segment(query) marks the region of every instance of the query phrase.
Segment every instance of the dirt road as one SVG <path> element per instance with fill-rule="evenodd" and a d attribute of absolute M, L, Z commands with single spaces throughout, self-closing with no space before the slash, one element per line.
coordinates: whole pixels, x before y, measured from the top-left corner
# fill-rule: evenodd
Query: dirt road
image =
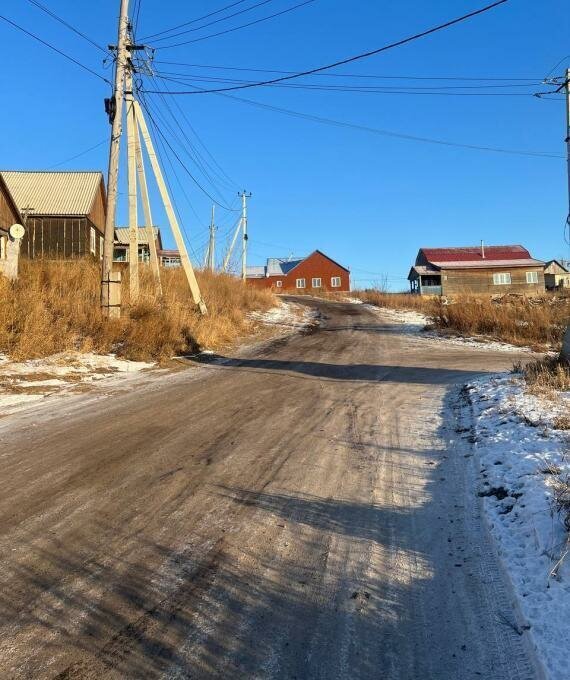
<path fill-rule="evenodd" d="M 518 635 L 511 599 L 480 518 L 467 424 L 459 408 L 461 384 L 479 373 L 510 368 L 515 356 L 420 340 L 363 306 L 307 301 L 325 316 L 317 331 L 280 340 L 260 350 L 195 369 L 157 377 L 106 397 L 49 402 L 35 412 L 0 420 L 2 493 L 0 499 L 0 678 L 306 678 L 440 680 L 473 678 L 522 680 L 537 677 L 525 648 L 525 634 Z"/>

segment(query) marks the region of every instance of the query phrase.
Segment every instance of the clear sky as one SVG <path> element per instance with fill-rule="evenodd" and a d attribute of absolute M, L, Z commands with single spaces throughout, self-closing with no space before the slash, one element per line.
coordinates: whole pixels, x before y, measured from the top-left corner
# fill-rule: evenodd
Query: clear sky
<path fill-rule="evenodd" d="M 166 99 L 188 138 L 212 166 L 202 142 L 231 181 L 215 165 L 207 178 L 189 155 L 194 155 L 159 95 L 145 95 L 165 136 L 205 189 L 222 203 L 236 207 L 238 188 L 254 193 L 249 203 L 250 263 L 261 264 L 267 256 L 304 255 L 317 247 L 352 269 L 355 287 L 387 280 L 393 290 L 408 287 L 405 278 L 420 246 L 523 243 L 538 258 L 569 257 L 563 231 L 567 203 L 564 100 L 561 96 L 539 99 L 529 95 L 553 89 L 539 83 L 559 61 L 553 77 L 570 65 L 570 24 L 566 3 L 553 0 L 512 0 L 467 22 L 390 51 L 331 71 L 346 77 L 317 75 L 289 82 L 305 85 L 342 86 L 334 90 L 291 87 L 261 87 L 230 93 L 260 103 L 394 133 L 470 145 L 549 153 L 557 157 L 532 157 L 438 145 L 325 124 L 261 108 L 216 94 L 183 95 Z M 485 5 L 485 0 L 454 0 L 381 2 L 369 0 L 316 0 L 275 18 L 219 36 L 195 40 L 292 7 L 303 0 L 270 0 L 244 14 L 201 28 L 205 24 L 257 4 L 262 0 L 245 0 L 234 7 L 178 30 L 199 29 L 175 38 L 146 40 L 156 47 L 154 71 L 186 82 L 143 79 L 145 89 L 189 90 L 222 86 L 229 80 L 260 80 L 277 74 L 204 67 L 209 66 L 296 71 L 323 65 L 387 44 Z M 9 169 L 97 169 L 106 172 L 109 126 L 102 107 L 110 86 L 0 20 L 0 37 L 3 47 L 0 166 Z M 26 0 L 7 0 L 0 12 L 111 80 L 112 70 L 103 66 L 104 54 Z M 212 204 L 170 154 L 164 165 L 193 251 L 201 258 Z M 115 41 L 119 0 L 38 0 L 102 46 Z M 141 0 L 137 39 L 217 11 L 232 0 Z M 224 250 L 227 232 L 237 216 L 218 207 L 220 252 Z M 125 223 L 125 176 L 122 172 L 119 221 Z M 154 220 L 168 233 L 165 217 L 157 206 Z M 346 87 L 364 87 L 389 91 L 346 91 Z M 402 77 L 406 79 L 355 78 L 356 75 Z M 200 140 L 189 129 L 177 106 L 181 108 Z M 166 47 L 184 39 L 196 42 L 176 47 Z M 96 148 L 71 161 L 63 162 L 97 144 Z M 432 80 L 436 77 L 476 80 Z"/>

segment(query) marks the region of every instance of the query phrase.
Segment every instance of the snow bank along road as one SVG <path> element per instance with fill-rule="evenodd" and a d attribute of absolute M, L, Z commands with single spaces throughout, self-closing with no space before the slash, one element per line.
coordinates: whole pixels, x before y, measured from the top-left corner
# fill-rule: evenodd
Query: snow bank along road
<path fill-rule="evenodd" d="M 481 522 L 468 431 L 458 409 L 460 386 L 480 373 L 509 368 L 514 355 L 426 341 L 402 332 L 399 325 L 360 305 L 304 301 L 325 315 L 320 329 L 278 340 L 254 352 L 141 382 L 140 388 L 100 398 L 48 403 L 39 410 L 0 420 L 2 493 L 0 497 L 0 678 L 276 678 L 523 679 L 537 677 L 510 595 Z"/>

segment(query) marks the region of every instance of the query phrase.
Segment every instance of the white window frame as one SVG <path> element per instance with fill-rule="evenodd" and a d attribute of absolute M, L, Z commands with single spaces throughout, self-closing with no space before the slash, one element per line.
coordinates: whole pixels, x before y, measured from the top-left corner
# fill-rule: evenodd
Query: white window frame
<path fill-rule="evenodd" d="M 314 288 L 322 288 L 322 278 L 320 277 L 314 277 L 312 278 L 311 287 Z"/>
<path fill-rule="evenodd" d="M 336 288 L 341 287 L 342 283 L 342 280 L 340 276 L 332 276 L 331 279 L 331 286 L 332 288 Z"/>
<path fill-rule="evenodd" d="M 502 272 L 498 273 L 493 273 L 493 285 L 511 285 L 512 279 L 510 272 Z"/>
<path fill-rule="evenodd" d="M 526 283 L 529 284 L 537 284 L 539 283 L 538 276 L 538 272 L 534 271 L 530 272 L 526 272 Z"/>
<path fill-rule="evenodd" d="M 283 284 L 283 281 L 279 280 L 277 280 L 275 285 L 276 285 L 277 288 L 281 288 Z"/>
<path fill-rule="evenodd" d="M 0 259 L 7 259 L 7 238 L 4 236 L 0 236 Z"/>
<path fill-rule="evenodd" d="M 95 229 L 94 227 L 90 227 L 90 251 L 94 256 L 96 253 L 96 234 Z"/>
<path fill-rule="evenodd" d="M 296 279 L 296 288 L 299 289 L 304 289 L 306 286 L 306 282 L 305 278 L 300 278 Z"/>
<path fill-rule="evenodd" d="M 100 257 L 101 261 L 103 259 L 104 245 L 104 237 L 100 235 L 99 237 L 100 253 Z"/>

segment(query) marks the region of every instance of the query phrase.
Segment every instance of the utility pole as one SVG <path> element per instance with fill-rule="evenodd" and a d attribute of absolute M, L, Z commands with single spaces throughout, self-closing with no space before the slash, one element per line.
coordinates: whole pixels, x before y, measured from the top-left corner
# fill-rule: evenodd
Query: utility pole
<path fill-rule="evenodd" d="M 132 67 L 131 59 L 129 55 L 129 63 L 125 72 L 125 91 L 127 134 L 128 197 L 129 233 L 129 278 L 130 304 L 134 305 L 138 301 L 139 293 L 139 251 L 137 201 L 137 125 L 134 105 Z M 131 44 L 127 43 L 127 49 Z"/>
<path fill-rule="evenodd" d="M 241 219 L 242 235 L 242 280 L 246 282 L 247 252 L 247 243 L 248 239 L 247 226 L 247 198 L 251 198 L 252 194 L 248 193 L 245 190 L 237 195 L 242 197 L 242 215 Z"/>
<path fill-rule="evenodd" d="M 208 249 L 208 260 L 207 265 L 210 270 L 213 271 L 215 270 L 215 234 L 216 230 L 215 223 L 215 205 L 212 205 L 212 209 L 210 229 L 210 233 Z"/>
<path fill-rule="evenodd" d="M 103 314 L 108 317 L 119 317 L 121 307 L 111 306 L 111 282 L 115 224 L 117 201 L 120 140 L 122 129 L 122 117 L 125 82 L 125 71 L 129 57 L 127 48 L 128 38 L 128 8 L 129 0 L 121 0 L 118 30 L 115 77 L 112 98 L 106 103 L 112 128 L 109 156 L 106 215 L 102 267 L 101 302 Z"/>
<path fill-rule="evenodd" d="M 566 223 L 566 229 L 568 241 L 570 242 L 570 67 L 565 71 L 565 79 L 564 88 L 566 96 L 566 135 L 567 159 L 568 200 L 568 211 Z M 565 335 L 563 341 L 561 356 L 562 360 L 570 363 L 570 323 L 566 329 Z"/>

